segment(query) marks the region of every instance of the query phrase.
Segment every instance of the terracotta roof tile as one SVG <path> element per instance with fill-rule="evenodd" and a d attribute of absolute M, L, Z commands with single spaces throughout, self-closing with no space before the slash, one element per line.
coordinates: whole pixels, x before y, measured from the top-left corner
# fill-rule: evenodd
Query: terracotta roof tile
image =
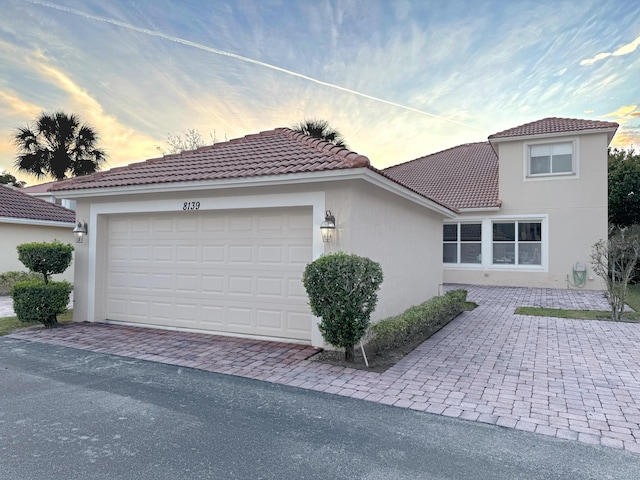
<path fill-rule="evenodd" d="M 481 142 L 462 145 L 385 169 L 383 173 L 391 178 L 440 203 L 451 206 L 457 209 L 496 207 L 500 206 L 498 180 L 498 159 L 493 149 L 488 142 Z"/>
<path fill-rule="evenodd" d="M 306 136 L 287 128 L 278 128 L 206 147 L 136 163 L 83 177 L 79 177 L 60 185 L 53 185 L 50 191 L 102 188 L 178 182 L 201 181 L 344 169 L 365 167 L 373 169 L 367 157 L 327 142 Z"/>
<path fill-rule="evenodd" d="M 576 132 L 588 130 L 613 129 L 617 129 L 619 125 L 614 122 L 599 121 L 578 119 L 549 117 L 496 133 L 489 136 L 489 140 L 505 138 L 549 134 L 555 133 Z"/>
<path fill-rule="evenodd" d="M 36 198 L 19 190 L 2 185 L 0 185 L 0 217 L 56 222 L 75 223 L 75 212 L 58 205 Z"/>

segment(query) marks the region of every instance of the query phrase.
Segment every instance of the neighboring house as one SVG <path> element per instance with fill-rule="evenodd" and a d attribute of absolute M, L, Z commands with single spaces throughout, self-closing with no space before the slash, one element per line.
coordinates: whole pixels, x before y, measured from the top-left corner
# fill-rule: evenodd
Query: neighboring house
<path fill-rule="evenodd" d="M 64 243 L 73 243 L 73 236 L 72 231 L 75 226 L 75 212 L 54 204 L 33 197 L 24 193 L 19 189 L 0 185 L 0 273 L 11 271 L 27 271 L 26 267 L 18 260 L 17 246 L 24 243 L 33 242 L 51 242 L 57 239 Z M 70 266 L 63 274 L 54 275 L 54 279 L 73 281 L 74 267 Z"/>
<path fill-rule="evenodd" d="M 600 279 L 593 274 L 589 262 L 593 244 L 607 237 L 607 149 L 618 127 L 617 123 L 561 118 L 547 118 L 489 136 L 489 142 L 464 145 L 385 169 L 385 174 L 429 197 L 459 210 L 460 214 L 455 220 L 445 220 L 442 233 L 444 272 L 443 280 L 447 283 L 563 288 L 576 286 L 591 289 L 602 289 Z"/>
<path fill-rule="evenodd" d="M 51 203 L 55 203 L 71 210 L 75 210 L 75 201 L 60 198 L 55 196 L 52 192 L 52 187 L 62 185 L 74 179 L 64 179 L 66 180 L 53 181 L 30 186 L 23 187 L 21 190 L 23 192 Z"/>
<path fill-rule="evenodd" d="M 76 248 L 75 320 L 104 321 L 272 338 L 323 346 L 323 340 L 309 309 L 301 278 L 305 265 L 322 254 L 341 250 L 369 257 L 383 265 L 384 278 L 374 321 L 400 312 L 435 295 L 443 282 L 566 288 L 567 274 L 574 283 L 587 269 L 591 245 L 607 234 L 607 147 L 617 127 L 615 123 L 565 119 L 546 119 L 490 136 L 489 142 L 461 146 L 380 171 L 371 166 L 367 157 L 283 128 L 82 177 L 49 188 L 54 196 L 76 201 L 77 219 L 88 224 L 87 240 Z M 319 228 L 328 209 L 336 218 L 336 235 L 333 243 L 323 243 Z M 594 280 L 585 280 L 586 288 L 600 288 Z"/>

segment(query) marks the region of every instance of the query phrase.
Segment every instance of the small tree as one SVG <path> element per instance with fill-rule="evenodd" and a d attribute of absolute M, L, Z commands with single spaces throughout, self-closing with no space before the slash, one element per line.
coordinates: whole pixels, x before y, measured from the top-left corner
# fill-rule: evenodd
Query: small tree
<path fill-rule="evenodd" d="M 383 280 L 383 273 L 379 264 L 371 259 L 341 252 L 322 256 L 306 266 L 303 276 L 303 283 L 307 292 L 312 313 L 321 318 L 319 328 L 325 340 L 333 346 L 345 349 L 345 360 L 354 362 L 354 347 L 367 331 L 371 316 L 377 303 L 377 292 Z"/>
<path fill-rule="evenodd" d="M 42 274 L 43 279 L 34 279 L 16 282 L 11 289 L 14 310 L 19 320 L 25 322 L 40 321 L 47 329 L 57 325 L 57 315 L 62 313 L 66 310 L 72 289 L 71 283 L 65 281 L 57 282 L 48 280 L 52 274 L 63 273 L 71 263 L 73 249 L 72 245 L 55 241 L 51 243 L 32 243 L 22 244 L 17 247 L 19 260 L 31 271 Z"/>
<path fill-rule="evenodd" d="M 599 240 L 593 247 L 591 257 L 594 272 L 605 280 L 607 289 L 605 295 L 612 310 L 612 320 L 619 321 L 624 310 L 627 287 L 634 274 L 634 269 L 640 255 L 640 226 L 635 226 L 616 230 L 611 226 L 608 240 Z"/>

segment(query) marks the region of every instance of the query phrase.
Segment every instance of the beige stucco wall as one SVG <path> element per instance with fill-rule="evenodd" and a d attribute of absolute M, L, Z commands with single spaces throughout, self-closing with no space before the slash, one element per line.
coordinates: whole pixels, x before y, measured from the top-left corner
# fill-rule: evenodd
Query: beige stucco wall
<path fill-rule="evenodd" d="M 318 195 L 325 200 L 314 208 L 314 221 L 319 226 L 328 208 L 336 216 L 337 228 L 336 243 L 320 245 L 320 250 L 313 248 L 318 254 L 341 250 L 369 257 L 381 263 L 385 275 L 374 320 L 396 314 L 437 294 L 442 278 L 441 215 L 362 180 L 342 180 L 282 186 L 252 187 L 191 192 L 188 196 L 199 201 L 204 205 L 208 202 L 233 196 L 241 204 L 244 197 L 276 196 L 285 197 L 308 194 Z M 103 197 L 90 200 L 78 199 L 76 206 L 77 218 L 89 221 L 89 234 L 87 240 L 76 248 L 76 286 L 74 294 L 74 321 L 102 320 L 105 287 L 102 273 L 106 265 L 106 250 L 98 240 L 106 237 L 105 216 L 92 213 L 105 206 L 125 202 L 133 206 L 137 202 L 180 202 L 188 200 L 183 192 L 140 195 Z M 90 288 L 91 278 L 95 278 L 95 289 Z"/>
<path fill-rule="evenodd" d="M 57 239 L 64 243 L 69 243 L 75 245 L 72 232 L 72 227 L 61 227 L 34 225 L 7 223 L 0 223 L 0 273 L 11 271 L 29 271 L 18 259 L 16 247 L 21 244 L 31 242 L 51 242 Z M 73 261 L 69 268 L 62 274 L 54 275 L 53 280 L 65 280 L 73 282 L 74 276 L 74 268 Z"/>
<path fill-rule="evenodd" d="M 384 280 L 380 288 L 378 304 L 371 320 L 375 321 L 397 314 L 438 294 L 438 289 L 443 280 L 442 273 L 442 248 L 441 243 L 442 216 L 410 201 L 363 182 L 346 182 L 338 188 L 327 190 L 327 206 L 336 216 L 337 228 L 336 243 L 327 246 L 327 252 L 344 251 L 371 258 L 380 263 L 383 270 Z"/>
<path fill-rule="evenodd" d="M 573 282 L 573 268 L 578 262 L 587 266 L 587 281 L 584 289 L 603 289 L 601 281 L 593 272 L 589 261 L 592 245 L 607 236 L 607 135 L 602 133 L 574 136 L 549 138 L 546 142 L 574 141 L 577 149 L 577 174 L 570 176 L 547 177 L 533 180 L 525 178 L 526 143 L 522 140 L 498 143 L 500 164 L 500 198 L 503 204 L 499 211 L 473 215 L 469 214 L 459 217 L 477 219 L 545 215 L 548 222 L 548 268 L 544 271 L 527 270 L 519 272 L 517 268 L 494 267 L 469 269 L 445 267 L 445 282 L 535 287 L 572 288 L 566 280 Z"/>

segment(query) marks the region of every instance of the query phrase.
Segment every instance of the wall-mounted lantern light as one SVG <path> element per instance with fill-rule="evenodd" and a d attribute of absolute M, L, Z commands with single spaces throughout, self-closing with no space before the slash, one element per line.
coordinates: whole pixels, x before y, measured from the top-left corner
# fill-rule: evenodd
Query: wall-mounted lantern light
<path fill-rule="evenodd" d="M 320 226 L 320 228 L 322 235 L 322 239 L 324 243 L 330 243 L 333 242 L 336 225 L 335 224 L 335 218 L 332 214 L 330 210 L 326 210 L 325 219 Z"/>
<path fill-rule="evenodd" d="M 88 234 L 87 223 L 85 222 L 78 222 L 76 226 L 73 230 L 73 233 L 76 243 L 83 243 L 83 241 L 84 237 Z"/>

